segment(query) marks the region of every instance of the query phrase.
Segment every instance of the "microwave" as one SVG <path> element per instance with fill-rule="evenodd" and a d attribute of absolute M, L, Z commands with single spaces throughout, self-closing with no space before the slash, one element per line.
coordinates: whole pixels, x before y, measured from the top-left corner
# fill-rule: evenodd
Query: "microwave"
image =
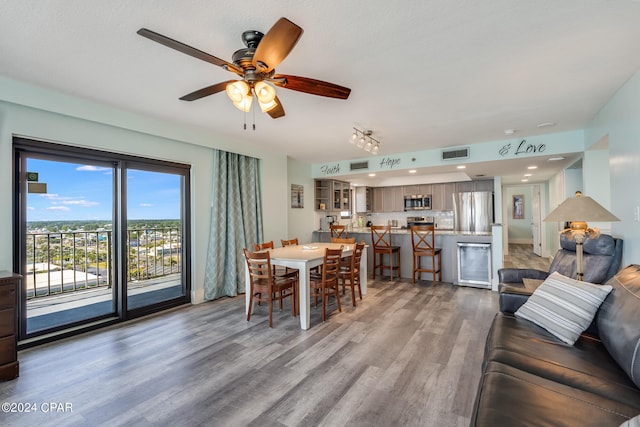
<path fill-rule="evenodd" d="M 404 211 L 421 210 L 431 210 L 431 195 L 404 195 Z"/>

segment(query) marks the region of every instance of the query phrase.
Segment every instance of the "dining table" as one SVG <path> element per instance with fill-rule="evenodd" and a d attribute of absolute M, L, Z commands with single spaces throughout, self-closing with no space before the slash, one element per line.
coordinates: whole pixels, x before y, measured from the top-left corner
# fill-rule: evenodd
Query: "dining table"
<path fill-rule="evenodd" d="M 355 248 L 355 244 L 334 243 L 319 243 L 293 245 L 279 248 L 269 249 L 271 264 L 273 265 L 291 268 L 299 270 L 299 301 L 298 305 L 300 312 L 300 329 L 307 330 L 310 326 L 310 281 L 311 269 L 323 264 L 325 252 L 325 248 L 336 249 L 343 247 L 343 256 L 347 257 L 353 254 Z M 367 289 L 367 251 L 365 247 L 361 258 L 360 279 L 360 284 L 362 295 L 366 295 Z M 246 312 L 247 314 L 250 306 L 250 281 L 248 267 L 245 264 L 246 304 Z"/>

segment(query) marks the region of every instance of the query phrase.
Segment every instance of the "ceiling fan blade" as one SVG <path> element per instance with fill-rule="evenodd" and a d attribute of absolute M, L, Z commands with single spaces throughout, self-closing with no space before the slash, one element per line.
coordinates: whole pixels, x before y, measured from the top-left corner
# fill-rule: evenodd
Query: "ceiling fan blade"
<path fill-rule="evenodd" d="M 271 117 L 271 118 L 276 119 L 284 116 L 285 112 L 281 102 L 280 101 L 277 96 L 275 98 L 276 106 L 267 112 Z"/>
<path fill-rule="evenodd" d="M 145 28 L 141 28 L 136 33 L 151 40 L 191 56 L 218 66 L 242 76 L 244 71 L 233 64 L 190 46 Z"/>
<path fill-rule="evenodd" d="M 274 85 L 293 90 L 321 96 L 342 99 L 346 99 L 350 96 L 351 89 L 331 83 L 304 77 L 278 74 L 269 79 Z"/>
<path fill-rule="evenodd" d="M 192 101 L 200 99 L 204 97 L 212 95 L 225 90 L 227 85 L 227 84 L 237 81 L 235 80 L 228 80 L 230 81 L 221 82 L 198 90 L 183 96 L 178 99 L 185 101 Z"/>
<path fill-rule="evenodd" d="M 302 28 L 287 19 L 283 17 L 279 19 L 263 37 L 255 51 L 252 62 L 258 71 L 265 72 L 269 72 L 279 65 L 293 49 L 303 32 Z"/>

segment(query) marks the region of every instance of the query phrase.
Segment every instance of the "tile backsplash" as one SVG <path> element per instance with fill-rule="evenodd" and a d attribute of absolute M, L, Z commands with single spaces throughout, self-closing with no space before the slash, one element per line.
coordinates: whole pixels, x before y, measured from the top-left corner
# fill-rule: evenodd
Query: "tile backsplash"
<path fill-rule="evenodd" d="M 453 229 L 454 224 L 453 211 L 422 211 L 418 212 L 405 212 L 375 213 L 371 213 L 363 215 L 363 224 L 367 224 L 367 221 L 371 221 L 373 225 L 384 225 L 388 224 L 389 220 L 396 220 L 399 226 L 403 227 L 407 225 L 407 217 L 423 216 L 428 217 L 433 217 L 435 225 L 439 229 Z M 351 220 L 343 219 L 339 220 L 339 224 L 351 224 L 357 227 L 358 217 L 360 215 L 355 215 Z"/>

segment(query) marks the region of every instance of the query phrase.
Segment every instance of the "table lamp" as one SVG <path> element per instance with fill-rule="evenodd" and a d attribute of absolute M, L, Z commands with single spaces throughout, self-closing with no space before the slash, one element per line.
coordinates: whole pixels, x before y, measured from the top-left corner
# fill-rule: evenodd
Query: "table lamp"
<path fill-rule="evenodd" d="M 552 211 L 544 220 L 546 222 L 570 222 L 570 228 L 562 231 L 576 241 L 576 268 L 578 280 L 583 280 L 583 244 L 586 233 L 597 236 L 600 230 L 588 228 L 587 221 L 605 222 L 620 221 L 618 218 L 590 197 L 583 197 L 581 192 L 577 191 L 575 197 L 569 197 Z"/>

